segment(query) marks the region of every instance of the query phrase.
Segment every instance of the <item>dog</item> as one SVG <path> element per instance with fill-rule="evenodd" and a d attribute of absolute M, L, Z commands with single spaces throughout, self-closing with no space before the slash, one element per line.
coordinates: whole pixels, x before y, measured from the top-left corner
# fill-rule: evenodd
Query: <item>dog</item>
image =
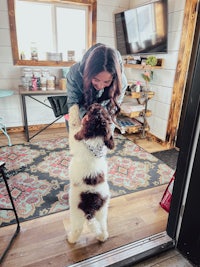
<path fill-rule="evenodd" d="M 70 231 L 68 235 L 68 243 L 76 243 L 80 236 L 86 221 L 89 228 L 95 235 L 98 241 L 104 242 L 108 238 L 107 223 L 108 208 L 110 196 L 109 186 L 107 182 L 107 161 L 106 159 L 107 149 L 114 149 L 114 141 L 112 131 L 111 129 L 112 121 L 106 109 L 99 104 L 95 103 L 90 106 L 86 115 L 81 121 L 79 117 L 79 109 L 78 105 L 73 105 L 69 111 L 69 141 L 70 151 L 72 156 L 69 167 L 70 190 L 69 191 L 70 221 Z"/>

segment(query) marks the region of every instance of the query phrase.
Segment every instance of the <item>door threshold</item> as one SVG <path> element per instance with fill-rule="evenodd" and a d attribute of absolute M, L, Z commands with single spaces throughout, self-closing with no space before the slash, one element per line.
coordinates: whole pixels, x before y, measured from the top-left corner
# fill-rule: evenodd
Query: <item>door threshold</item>
<path fill-rule="evenodd" d="M 165 231 L 160 233 L 156 234 L 140 240 L 120 247 L 99 255 L 82 261 L 71 265 L 68 267 L 107 267 L 105 266 L 114 267 L 122 267 L 129 266 L 151 257 L 175 247 L 175 241 L 169 237 Z"/>

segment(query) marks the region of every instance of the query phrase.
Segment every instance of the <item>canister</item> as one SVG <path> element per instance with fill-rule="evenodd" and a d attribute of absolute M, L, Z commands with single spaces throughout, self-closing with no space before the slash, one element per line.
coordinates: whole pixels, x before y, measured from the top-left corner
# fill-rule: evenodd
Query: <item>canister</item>
<path fill-rule="evenodd" d="M 47 90 L 55 90 L 55 77 L 53 76 L 49 76 L 47 79 Z"/>

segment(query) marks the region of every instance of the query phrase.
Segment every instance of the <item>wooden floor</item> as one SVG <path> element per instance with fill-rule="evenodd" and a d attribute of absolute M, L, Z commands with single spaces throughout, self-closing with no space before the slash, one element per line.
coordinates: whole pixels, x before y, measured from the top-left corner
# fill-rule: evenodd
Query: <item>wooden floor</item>
<path fill-rule="evenodd" d="M 7 267 L 20 266 L 34 266 L 41 267 L 51 265 L 61 267 L 68 266 L 74 263 L 97 255 L 138 240 L 160 232 L 165 231 L 166 227 L 167 216 L 166 212 L 159 207 L 158 202 L 164 190 L 164 186 L 151 189 L 147 193 L 143 191 L 136 193 L 114 198 L 111 201 L 109 209 L 108 228 L 110 236 L 108 240 L 104 243 L 98 242 L 90 232 L 85 229 L 78 243 L 74 245 L 70 245 L 66 240 L 66 236 L 69 229 L 69 211 L 60 212 L 55 215 L 50 215 L 45 217 L 22 223 L 21 226 L 21 231 L 8 255 L 5 260 L 3 266 Z M 9 235 L 13 229 L 12 225 L 1 230 L 0 243 L 0 252 L 4 244 L 8 241 Z"/>
<path fill-rule="evenodd" d="M 90 232 L 89 233 L 86 227 L 78 243 L 74 245 L 68 244 L 66 238 L 69 227 L 69 211 L 65 211 L 33 220 L 21 223 L 21 230 L 11 249 L 4 260 L 2 267 L 21 267 L 25 266 L 34 267 L 32 266 L 43 267 L 49 266 L 58 267 L 65 267 L 77 262 L 100 254 L 152 235 L 165 231 L 167 222 L 168 214 L 158 205 L 166 186 L 164 185 L 158 187 L 119 197 L 112 198 L 110 203 L 109 210 L 108 226 L 110 237 L 105 243 L 99 243 Z M 138 267 L 147 266 L 186 266 L 191 266 L 177 251 L 173 250 L 163 255 L 139 264 L 133 265 Z M 49 129 L 34 138 L 31 142 L 38 140 L 67 135 L 66 129 Z M 3 251 L 15 226 L 11 226 L 0 228 L 0 253 Z M 139 145 L 146 149 L 150 147 L 150 152 L 154 151 L 163 150 L 163 147 L 150 141 L 141 140 Z M 10 135 L 13 144 L 22 143 L 26 141 L 23 133 L 15 133 Z M 8 144 L 6 138 L 0 134 L 0 146 Z"/>

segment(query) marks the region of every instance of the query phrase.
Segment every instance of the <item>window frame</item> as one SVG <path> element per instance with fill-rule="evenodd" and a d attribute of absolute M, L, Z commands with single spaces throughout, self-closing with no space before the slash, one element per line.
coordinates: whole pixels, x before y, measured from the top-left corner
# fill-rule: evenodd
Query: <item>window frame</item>
<path fill-rule="evenodd" d="M 16 24 L 15 15 L 15 0 L 8 0 L 8 10 L 9 20 L 10 30 L 11 44 L 13 59 L 13 64 L 17 66 L 62 66 L 60 67 L 67 66 L 65 67 L 70 66 L 74 64 L 76 62 L 70 61 L 54 61 L 40 60 L 36 61 L 32 60 L 21 60 L 19 56 L 19 52 L 17 38 Z M 83 5 L 88 7 L 88 28 L 87 32 L 88 34 L 87 38 L 88 48 L 94 44 L 96 43 L 96 16 L 97 10 L 96 12 L 97 1 L 95 0 L 65 0 L 61 2 L 64 3 L 62 4 L 67 3 L 73 5 Z M 60 0 L 46 0 L 43 2 L 55 3 L 60 3 Z M 41 2 L 40 0 L 36 0 L 36 1 Z"/>

